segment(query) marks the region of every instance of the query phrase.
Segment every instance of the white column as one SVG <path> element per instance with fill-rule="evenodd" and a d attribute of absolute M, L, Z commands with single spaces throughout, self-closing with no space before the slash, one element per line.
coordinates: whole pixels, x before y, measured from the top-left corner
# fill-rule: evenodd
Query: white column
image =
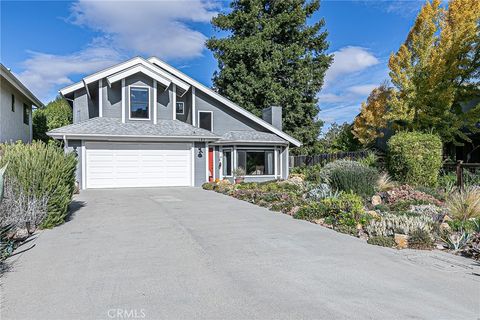
<path fill-rule="evenodd" d="M 278 176 L 278 167 L 277 163 L 278 159 L 278 150 L 276 146 L 275 145 L 274 152 L 274 174 L 276 179 Z"/>
<path fill-rule="evenodd" d="M 122 86 L 121 90 L 122 90 L 122 123 L 125 123 L 125 114 L 126 110 L 125 91 L 125 79 L 122 79 L 122 83 L 121 81 Z"/>
<path fill-rule="evenodd" d="M 86 148 L 84 140 L 82 140 L 81 145 L 81 152 L 82 156 L 81 158 L 82 164 L 81 162 L 82 171 L 82 175 L 81 173 L 82 178 L 82 182 L 81 186 L 82 190 L 86 189 L 87 185 L 86 184 Z"/>
<path fill-rule="evenodd" d="M 280 178 L 284 178 L 282 177 L 283 173 L 283 156 L 282 147 L 279 148 L 280 164 L 280 170 L 279 174 Z"/>
<path fill-rule="evenodd" d="M 173 110 L 173 118 L 175 121 L 176 117 L 176 85 L 174 84 L 172 84 L 172 88 L 173 94 L 172 98 Z"/>
<path fill-rule="evenodd" d="M 196 98 L 195 91 L 195 87 L 192 86 L 192 104 L 191 102 L 192 110 L 192 125 L 195 126 L 196 126 L 196 109 L 195 96 Z"/>
<path fill-rule="evenodd" d="M 153 122 L 155 124 L 157 124 L 157 81 L 155 80 L 153 80 L 153 119 L 154 117 Z"/>
<path fill-rule="evenodd" d="M 192 142 L 191 153 L 191 159 L 192 163 L 191 164 L 191 186 L 193 187 L 195 184 L 195 149 L 195 144 L 196 143 Z"/>
<path fill-rule="evenodd" d="M 99 117 L 103 117 L 103 94 L 102 96 L 103 79 L 100 79 L 99 82 L 98 96 L 99 100 Z"/>
<path fill-rule="evenodd" d="M 287 162 L 286 171 L 286 177 L 288 180 L 289 175 L 290 163 L 289 151 L 289 147 L 287 146 L 285 151 L 286 155 Z"/>

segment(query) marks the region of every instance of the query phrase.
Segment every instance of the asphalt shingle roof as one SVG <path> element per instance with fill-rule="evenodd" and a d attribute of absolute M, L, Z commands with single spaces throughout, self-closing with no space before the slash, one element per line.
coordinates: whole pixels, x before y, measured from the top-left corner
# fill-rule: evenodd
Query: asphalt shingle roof
<path fill-rule="evenodd" d="M 122 123 L 121 119 L 115 118 L 96 117 L 88 120 L 51 130 L 48 134 L 65 135 L 83 135 L 81 134 L 96 135 L 125 136 L 146 136 L 165 137 L 186 136 L 212 138 L 219 138 L 211 132 L 191 125 L 178 120 L 158 120 L 157 124 L 150 123 L 145 121 L 139 121 Z"/>
<path fill-rule="evenodd" d="M 225 133 L 218 142 L 265 142 L 288 143 L 287 141 L 281 138 L 275 134 L 257 131 L 230 131 Z"/>

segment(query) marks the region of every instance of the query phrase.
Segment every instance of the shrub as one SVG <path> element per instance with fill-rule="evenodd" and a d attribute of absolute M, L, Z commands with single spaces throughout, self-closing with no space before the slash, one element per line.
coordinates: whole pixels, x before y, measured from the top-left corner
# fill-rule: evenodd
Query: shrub
<path fill-rule="evenodd" d="M 205 182 L 207 183 L 202 184 L 202 188 L 206 190 L 213 190 L 214 188 L 214 184 L 209 182 Z"/>
<path fill-rule="evenodd" d="M 372 196 L 375 192 L 375 186 L 379 175 L 377 170 L 357 162 L 348 160 L 337 160 L 326 165 L 321 172 L 321 179 L 326 182 L 335 189 L 342 191 L 355 193 L 365 197 Z"/>
<path fill-rule="evenodd" d="M 435 186 L 437 183 L 438 175 L 442 165 L 442 143 L 438 135 L 415 132 L 400 132 L 388 140 L 388 167 L 390 172 L 394 179 L 403 182 L 414 185 Z"/>
<path fill-rule="evenodd" d="M 328 184 L 322 183 L 316 187 L 312 189 L 307 193 L 308 197 L 313 199 L 316 200 L 321 200 L 327 198 L 337 198 L 340 194 L 341 193 L 337 191 L 333 191 L 331 187 Z"/>
<path fill-rule="evenodd" d="M 311 202 L 301 208 L 294 217 L 299 219 L 314 220 L 324 218 L 326 223 L 331 224 L 335 227 L 340 225 L 354 227 L 359 223 L 362 224 L 366 223 L 368 218 L 363 208 L 363 201 L 361 197 L 357 195 L 349 193 L 341 193 L 337 198 L 326 198 L 318 202 Z"/>
<path fill-rule="evenodd" d="M 480 187 L 468 187 L 464 189 L 466 190 L 454 192 L 447 197 L 446 206 L 449 211 L 449 215 L 455 219 L 465 221 L 472 218 L 480 218 Z"/>
<path fill-rule="evenodd" d="M 408 247 L 414 249 L 427 250 L 432 248 L 433 246 L 433 242 L 431 237 L 429 233 L 426 231 L 422 229 L 416 229 L 409 234 L 408 243 Z"/>
<path fill-rule="evenodd" d="M 368 244 L 380 246 L 385 247 L 393 247 L 396 245 L 395 241 L 392 237 L 382 236 L 372 236 L 374 237 L 370 237 L 367 241 Z"/>
<path fill-rule="evenodd" d="M 368 151 L 366 156 L 357 160 L 356 161 L 364 165 L 371 167 L 377 167 L 378 157 L 375 152 L 371 151 Z"/>
<path fill-rule="evenodd" d="M 27 220 L 31 225 L 35 227 L 39 226 L 47 214 L 48 197 L 44 195 L 39 198 L 34 194 L 25 192 L 23 188 L 19 187 L 13 178 L 9 178 L 5 184 L 5 196 L 3 200 L 0 204 L 0 220 L 2 225 L 8 224 L 16 228 L 25 228 Z"/>
<path fill-rule="evenodd" d="M 412 187 L 408 185 L 404 185 L 392 189 L 386 192 L 385 193 L 386 202 L 390 205 L 393 205 L 399 202 L 404 201 L 411 202 L 411 204 L 427 204 L 429 203 L 437 205 L 441 205 L 442 203 L 434 197 L 426 193 L 416 190 Z"/>
<path fill-rule="evenodd" d="M 382 216 L 381 220 L 372 220 L 366 228 L 367 233 L 372 237 L 375 236 L 392 236 L 396 233 L 404 234 L 408 235 L 415 230 L 420 229 L 424 230 L 430 233 L 433 231 L 434 224 L 430 217 L 423 216 L 418 216 L 398 215 L 387 213 Z"/>
<path fill-rule="evenodd" d="M 309 166 L 305 166 L 295 167 L 291 169 L 290 168 L 290 173 L 294 175 L 298 175 L 299 174 L 303 176 L 305 181 L 316 182 L 320 182 L 320 173 L 322 168 L 322 164 L 314 164 L 316 165 Z"/>
<path fill-rule="evenodd" d="M 395 188 L 396 184 L 392 181 L 390 176 L 386 173 L 382 173 L 378 178 L 376 182 L 376 190 L 380 192 L 383 192 L 388 191 L 394 188 Z"/>
<path fill-rule="evenodd" d="M 63 223 L 68 211 L 68 206 L 71 201 L 75 187 L 75 171 L 77 162 L 75 153 L 65 154 L 63 149 L 59 147 L 53 142 L 48 144 L 38 141 L 28 145 L 20 143 L 3 145 L 4 155 L 1 160 L 1 164 L 8 163 L 8 167 L 6 173 L 7 179 L 13 179 L 16 183 L 17 188 L 28 197 L 32 196 L 37 199 L 48 198 L 47 209 L 47 214 L 40 227 L 49 228 Z"/>

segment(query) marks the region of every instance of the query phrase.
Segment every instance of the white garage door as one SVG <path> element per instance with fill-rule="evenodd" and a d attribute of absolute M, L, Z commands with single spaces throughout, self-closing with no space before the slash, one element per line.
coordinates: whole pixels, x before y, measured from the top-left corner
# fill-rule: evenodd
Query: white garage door
<path fill-rule="evenodd" d="M 192 186 L 192 145 L 183 143 L 118 143 L 114 142 L 106 143 L 86 142 L 86 188 L 110 188 L 135 187 L 180 186 Z"/>

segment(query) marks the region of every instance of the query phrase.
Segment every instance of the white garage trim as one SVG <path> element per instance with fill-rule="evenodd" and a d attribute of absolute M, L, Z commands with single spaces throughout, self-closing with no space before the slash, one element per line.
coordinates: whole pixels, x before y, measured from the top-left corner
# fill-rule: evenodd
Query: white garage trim
<path fill-rule="evenodd" d="M 193 186 L 193 143 L 157 143 L 95 142 L 85 142 L 83 162 L 85 169 L 82 175 L 82 183 L 85 188 L 113 188 L 146 187 L 179 186 Z"/>

